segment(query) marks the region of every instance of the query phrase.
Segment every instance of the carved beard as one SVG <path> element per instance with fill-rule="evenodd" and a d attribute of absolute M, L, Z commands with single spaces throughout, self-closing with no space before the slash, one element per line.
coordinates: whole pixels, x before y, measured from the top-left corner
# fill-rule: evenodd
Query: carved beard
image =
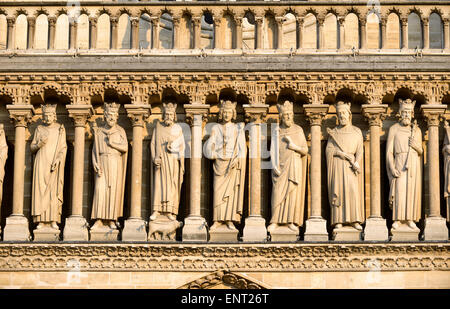
<path fill-rule="evenodd" d="M 406 118 L 402 118 L 401 121 L 402 125 L 407 126 L 411 124 L 411 119 L 408 117 L 404 117 Z"/>
<path fill-rule="evenodd" d="M 164 124 L 167 126 L 172 126 L 174 122 L 172 119 L 167 118 L 165 119 L 164 120 Z"/>

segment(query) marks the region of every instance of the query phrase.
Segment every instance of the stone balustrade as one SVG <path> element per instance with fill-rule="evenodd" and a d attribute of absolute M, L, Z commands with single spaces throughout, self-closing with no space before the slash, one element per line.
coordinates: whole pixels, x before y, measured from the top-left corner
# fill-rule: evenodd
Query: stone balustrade
<path fill-rule="evenodd" d="M 450 50 L 449 1 L 399 1 L 393 6 L 390 2 L 380 1 L 379 5 L 368 5 L 366 1 L 192 1 L 101 1 L 70 1 L 65 5 L 58 1 L 0 1 L 0 52 L 5 53 L 68 53 L 93 53 L 102 52 L 127 53 L 138 51 L 144 54 L 174 52 L 183 54 L 202 53 L 263 53 L 269 51 L 277 53 L 401 53 L 446 53 Z"/>

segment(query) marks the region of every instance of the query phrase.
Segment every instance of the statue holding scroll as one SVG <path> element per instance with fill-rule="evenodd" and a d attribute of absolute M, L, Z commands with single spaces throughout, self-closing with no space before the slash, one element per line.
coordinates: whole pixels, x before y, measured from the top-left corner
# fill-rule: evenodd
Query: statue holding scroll
<path fill-rule="evenodd" d="M 178 214 L 178 210 L 180 199 L 180 195 L 184 172 L 184 161 L 185 141 L 181 126 L 176 123 L 176 110 L 177 104 L 169 103 L 163 105 L 163 120 L 157 122 L 151 140 L 151 152 L 153 167 L 153 212 L 149 220 L 155 220 L 159 215 L 163 215 L 172 221 L 175 221 Z"/>
<path fill-rule="evenodd" d="M 226 101 L 222 100 L 220 105 L 219 118 L 220 123 L 213 126 L 211 134 L 205 146 L 207 157 L 214 160 L 213 207 L 213 219 L 214 223 L 211 227 L 210 232 L 224 225 L 230 230 L 236 230 L 234 223 L 240 223 L 243 210 L 243 198 L 245 177 L 246 161 L 246 141 L 242 123 L 233 123 L 232 120 L 236 118 L 236 102 Z"/>
<path fill-rule="evenodd" d="M 92 152 L 92 160 L 95 173 L 95 185 L 91 219 L 96 220 L 90 230 L 107 226 L 114 230 L 118 228 L 118 218 L 123 215 L 123 209 L 124 191 L 128 145 L 126 134 L 124 129 L 117 124 L 119 108 L 119 105 L 115 103 L 104 103 L 104 116 L 106 123 L 101 127 L 94 126 L 94 144 Z"/>
<path fill-rule="evenodd" d="M 303 225 L 306 176 L 306 157 L 308 150 L 305 136 L 302 128 L 294 123 L 293 103 L 287 101 L 277 105 L 281 123 L 279 127 L 275 130 L 275 134 L 272 138 L 270 151 L 273 168 L 272 171 L 272 178 L 273 186 L 271 203 L 272 215 L 268 229 L 271 234 L 280 227 L 289 229 L 290 233 L 298 235 L 299 227 Z"/>
<path fill-rule="evenodd" d="M 389 130 L 386 148 L 386 161 L 387 171 L 390 183 L 389 205 L 392 209 L 393 213 L 393 219 L 392 230 L 398 229 L 401 225 L 406 224 L 411 229 L 419 231 L 415 223 L 419 221 L 421 216 L 421 211 L 422 169 L 421 157 L 423 152 L 422 143 L 422 134 L 420 129 L 417 125 L 416 121 L 412 122 L 414 115 L 414 109 L 415 101 L 399 99 L 399 106 L 400 121 L 392 126 Z"/>
<path fill-rule="evenodd" d="M 363 173 L 362 169 L 363 161 L 363 136 L 360 129 L 352 125 L 352 121 L 351 104 L 340 101 L 336 105 L 336 110 L 338 125 L 333 129 L 328 129 L 328 140 L 326 148 L 327 172 L 328 196 L 331 209 L 331 226 L 334 226 L 334 234 L 338 233 L 340 229 L 344 227 L 347 229 L 351 227 L 358 231 L 362 231 L 361 224 L 365 221 L 364 206 L 363 181 Z"/>
<path fill-rule="evenodd" d="M 63 125 L 56 122 L 56 104 L 44 104 L 42 108 L 43 121 L 44 125 L 39 125 L 34 133 L 33 139 L 30 145 L 31 152 L 35 154 L 33 169 L 32 194 L 32 209 L 31 211 L 34 222 L 38 223 L 37 230 L 45 227 L 60 231 L 58 225 L 61 221 L 63 199 L 64 169 L 67 150 L 66 137 L 66 133 Z"/>

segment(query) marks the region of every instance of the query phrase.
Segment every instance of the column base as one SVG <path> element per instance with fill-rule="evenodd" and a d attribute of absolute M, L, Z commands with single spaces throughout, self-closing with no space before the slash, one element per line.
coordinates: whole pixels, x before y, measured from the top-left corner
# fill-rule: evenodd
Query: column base
<path fill-rule="evenodd" d="M 108 226 L 104 226 L 96 228 L 90 230 L 90 241 L 107 241 L 105 242 L 114 241 L 118 241 L 119 230 L 117 229 L 112 229 Z"/>
<path fill-rule="evenodd" d="M 203 217 L 199 216 L 193 216 L 185 218 L 184 226 L 182 232 L 182 242 L 208 242 L 208 236 L 207 225 L 206 221 Z"/>
<path fill-rule="evenodd" d="M 329 238 L 326 226 L 326 220 L 322 218 L 311 218 L 305 221 L 305 228 L 304 241 L 315 241 L 313 242 L 327 241 L 330 239 Z"/>
<path fill-rule="evenodd" d="M 89 239 L 88 226 L 87 222 L 85 218 L 81 216 L 71 216 L 66 218 L 65 225 L 63 232 L 63 241 L 88 241 Z"/>
<path fill-rule="evenodd" d="M 388 241 L 389 239 L 389 235 L 386 223 L 386 220 L 382 218 L 371 218 L 369 217 L 366 221 L 364 231 L 364 240 L 367 241 Z"/>
<path fill-rule="evenodd" d="M 124 221 L 124 228 L 122 232 L 122 241 L 146 241 L 147 239 L 147 233 L 146 228 L 145 221 L 139 218 L 130 218 Z"/>
<path fill-rule="evenodd" d="M 155 220 L 151 220 L 149 223 L 148 241 L 170 241 L 175 242 L 176 230 L 184 224 L 180 221 L 175 220 L 171 220 L 164 215 L 159 215 Z"/>
<path fill-rule="evenodd" d="M 250 216 L 245 219 L 245 225 L 243 231 L 243 235 L 242 240 L 245 242 L 267 242 L 267 232 L 265 219 L 259 216 Z"/>
<path fill-rule="evenodd" d="M 420 231 L 419 228 L 412 228 L 407 225 L 408 224 L 402 223 L 404 224 L 399 224 L 399 226 L 395 229 L 391 229 L 391 234 L 392 236 L 391 241 L 418 241 L 419 239 L 419 235 Z"/>
<path fill-rule="evenodd" d="M 224 224 L 222 224 L 222 225 L 214 229 L 210 229 L 209 234 L 209 241 L 212 242 L 237 242 L 238 240 L 238 235 L 239 231 L 236 229 L 231 230 Z"/>
<path fill-rule="evenodd" d="M 441 217 L 429 217 L 425 219 L 424 238 L 424 240 L 428 241 L 429 240 L 449 240 L 448 229 L 446 225 L 446 219 Z"/>
<path fill-rule="evenodd" d="M 48 226 L 38 229 L 34 229 L 33 232 L 34 237 L 33 241 L 55 242 L 60 240 L 60 231 L 61 230 L 50 227 L 46 227 Z"/>
<path fill-rule="evenodd" d="M 332 233 L 332 239 L 335 241 L 361 241 L 362 239 L 362 231 L 358 230 L 351 226 L 344 226 L 340 228 L 334 228 L 333 232 Z"/>
<path fill-rule="evenodd" d="M 21 215 L 10 215 L 6 220 L 6 224 L 4 230 L 3 241 L 30 241 L 31 239 L 28 220 L 25 216 Z"/>
<path fill-rule="evenodd" d="M 273 229 L 270 233 L 269 231 L 270 235 L 271 242 L 294 242 L 298 241 L 299 235 L 299 231 L 294 231 L 289 228 L 290 227 L 284 226 L 278 226 Z"/>

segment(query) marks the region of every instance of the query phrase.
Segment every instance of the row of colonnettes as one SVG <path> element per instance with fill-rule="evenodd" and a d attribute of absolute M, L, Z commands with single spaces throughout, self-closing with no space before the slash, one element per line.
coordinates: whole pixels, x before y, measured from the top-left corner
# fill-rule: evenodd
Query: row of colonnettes
<path fill-rule="evenodd" d="M 133 210 L 122 231 L 122 240 L 161 241 L 174 241 L 177 230 L 182 227 L 182 241 L 237 242 L 239 232 L 235 225 L 240 224 L 244 212 L 243 208 L 247 150 L 243 123 L 236 123 L 236 102 L 221 99 L 217 125 L 213 125 L 210 135 L 203 147 L 204 155 L 213 162 L 213 223 L 209 230 L 196 205 L 201 184 L 190 178 L 191 212 L 184 222 L 178 221 L 180 195 L 185 169 L 185 151 L 187 143 L 183 129 L 176 121 L 176 102 L 163 103 L 163 117 L 157 123 L 151 138 L 152 192 L 152 210 L 148 225 Z M 361 130 L 353 125 L 350 103 L 340 101 L 336 103 L 337 127 L 328 130 L 328 139 L 325 153 L 332 239 L 338 241 L 378 240 L 417 241 L 420 231 L 416 224 L 421 219 L 422 183 L 422 133 L 414 118 L 415 101 L 399 99 L 399 121 L 389 128 L 386 147 L 386 165 L 389 181 L 389 206 L 392 210 L 392 226 L 389 232 L 377 206 L 371 204 L 371 215 L 366 221 L 364 212 L 363 169 L 363 136 Z M 294 123 L 293 104 L 289 101 L 278 104 L 279 122 L 272 134 L 270 149 L 272 177 L 271 218 L 268 226 L 255 207 L 249 211 L 249 217 L 245 219 L 243 241 L 298 241 L 301 227 L 305 227 L 304 240 L 309 241 L 328 241 L 326 222 L 314 206 L 309 219 L 304 222 L 306 176 L 307 172 L 306 156 L 310 150 L 313 157 L 318 148 L 309 149 L 302 128 Z M 126 132 L 118 123 L 119 103 L 104 103 L 104 122 L 101 126 L 93 125 L 94 139 L 92 154 L 92 167 L 95 173 L 95 186 L 90 220 L 94 221 L 88 232 L 85 219 L 75 213 L 65 221 L 64 240 L 118 241 L 120 228 L 118 221 L 123 215 L 123 208 L 128 147 Z M 64 169 L 67 150 L 65 127 L 56 120 L 56 103 L 49 100 L 42 107 L 42 122 L 34 133 L 30 148 L 35 155 L 33 166 L 31 215 L 35 227 L 33 234 L 35 241 L 59 241 L 61 232 L 60 228 L 63 201 Z M 18 241 L 31 239 L 27 219 L 13 212 L 6 223 L 3 240 Z M 445 219 L 437 215 L 432 215 L 425 220 L 425 232 L 433 236 L 427 239 L 448 238 Z M 446 136 L 443 149 L 446 185 L 447 189 L 450 155 L 449 130 L 446 126 Z M 136 149 L 133 143 L 132 178 L 141 177 L 141 172 L 135 168 L 135 161 L 142 161 L 142 144 Z M 3 183 L 4 169 L 8 149 L 3 131 L 0 138 L 1 177 Z M 312 184 L 320 181 L 320 174 L 311 163 L 310 174 L 312 199 L 317 198 L 317 187 Z M 194 153 L 198 147 L 193 136 L 190 167 L 200 162 Z M 377 177 L 370 180 L 379 183 L 380 166 L 371 165 L 371 174 Z M 259 157 L 251 156 L 252 168 L 260 169 Z M 251 131 L 250 138 L 260 139 L 260 132 Z M 136 192 L 139 180 L 130 189 Z M 134 194 L 134 204 L 141 196 Z M 375 185 L 371 194 L 377 194 Z M 448 203 L 448 191 L 444 195 Z M 191 169 L 191 174 L 199 169 Z"/>

